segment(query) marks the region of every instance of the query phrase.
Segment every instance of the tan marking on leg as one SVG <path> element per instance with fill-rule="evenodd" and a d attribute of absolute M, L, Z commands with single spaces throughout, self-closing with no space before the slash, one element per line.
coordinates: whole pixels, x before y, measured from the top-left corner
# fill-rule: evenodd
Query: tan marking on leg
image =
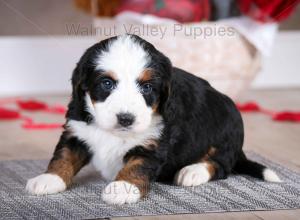
<path fill-rule="evenodd" d="M 144 160 L 140 158 L 133 158 L 128 161 L 118 174 L 116 178 L 117 181 L 123 180 L 135 185 L 140 191 L 142 197 L 146 195 L 148 191 L 149 185 L 149 180 L 148 176 L 144 175 L 142 171 L 140 169 L 144 162 Z"/>
<path fill-rule="evenodd" d="M 205 163 L 208 171 L 210 175 L 210 179 L 213 177 L 216 171 L 215 169 L 216 169 L 213 163 L 214 162 L 206 161 Z"/>
<path fill-rule="evenodd" d="M 206 167 L 210 175 L 210 179 L 215 175 L 216 169 L 214 162 L 211 159 L 211 157 L 215 155 L 217 150 L 215 147 L 211 146 L 210 148 L 209 146 L 208 152 L 204 155 L 205 156 L 201 158 L 200 162 L 205 164 Z"/>
<path fill-rule="evenodd" d="M 209 160 L 214 154 L 215 156 L 216 150 L 216 148 L 212 146 L 208 149 L 208 152 L 199 160 L 202 162 Z"/>
<path fill-rule="evenodd" d="M 158 147 L 158 141 L 154 139 L 150 139 L 146 141 L 145 140 L 144 147 L 145 148 L 151 150 L 153 150 Z"/>
<path fill-rule="evenodd" d="M 75 154 L 68 148 L 61 148 L 63 149 L 59 150 L 59 154 L 60 158 L 55 160 L 51 161 L 48 166 L 47 173 L 51 173 L 56 174 L 62 178 L 66 184 L 66 185 L 70 185 L 72 178 L 80 169 L 84 164 L 83 160 L 79 158 L 79 156 Z"/>
<path fill-rule="evenodd" d="M 208 151 L 208 155 L 211 156 L 215 155 L 216 151 L 216 148 L 212 146 L 211 146 Z"/>

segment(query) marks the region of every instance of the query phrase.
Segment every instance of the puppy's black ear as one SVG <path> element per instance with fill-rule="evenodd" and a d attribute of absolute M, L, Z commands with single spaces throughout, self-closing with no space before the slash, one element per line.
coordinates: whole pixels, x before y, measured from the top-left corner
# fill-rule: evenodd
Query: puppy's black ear
<path fill-rule="evenodd" d="M 86 79 L 86 74 L 84 73 L 80 64 L 77 64 L 77 65 L 73 72 L 71 82 L 72 80 L 72 92 L 73 98 L 81 99 L 84 95 L 87 90 Z"/>
<path fill-rule="evenodd" d="M 169 97 L 170 93 L 170 83 L 168 80 L 167 82 L 163 82 L 162 85 L 160 95 L 159 101 L 159 105 L 158 108 L 160 113 L 162 114 L 165 108 L 165 106 Z"/>
<path fill-rule="evenodd" d="M 164 56 L 163 55 L 164 60 L 165 61 L 161 63 L 161 75 L 162 83 L 160 96 L 159 100 L 159 112 L 162 114 L 165 110 L 167 102 L 170 96 L 171 85 L 172 69 L 172 64 L 168 58 Z"/>
<path fill-rule="evenodd" d="M 163 92 L 161 95 L 163 98 L 161 109 L 161 114 L 165 121 L 168 122 L 177 121 L 181 114 L 182 116 L 183 109 L 178 104 L 180 101 L 180 92 L 177 87 L 175 88 L 173 87 L 177 85 L 173 83 L 172 82 L 172 77 L 174 77 L 174 69 L 171 65 L 171 68 L 170 73 L 168 78 L 165 82 L 165 84 Z"/>
<path fill-rule="evenodd" d="M 76 97 L 81 97 L 81 95 L 85 95 L 85 92 L 88 91 L 88 74 L 91 74 L 93 71 L 95 66 L 94 65 L 93 61 L 99 52 L 97 51 L 101 51 L 104 46 L 101 46 L 108 40 L 104 40 L 99 43 L 96 44 L 87 49 L 80 59 L 76 66 L 76 68 L 74 69 L 71 81 L 72 81 L 73 96 Z"/>

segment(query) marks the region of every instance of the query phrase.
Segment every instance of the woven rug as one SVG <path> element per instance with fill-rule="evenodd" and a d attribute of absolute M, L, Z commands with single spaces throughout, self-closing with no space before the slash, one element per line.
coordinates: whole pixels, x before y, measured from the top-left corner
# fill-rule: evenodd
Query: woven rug
<path fill-rule="evenodd" d="M 82 170 L 76 178 L 71 188 L 65 192 L 56 195 L 40 196 L 35 196 L 27 194 L 24 189 L 27 179 L 35 176 L 44 171 L 47 165 L 48 161 L 31 161 L 27 160 L 15 161 L 0 161 L 0 168 L 1 172 L 0 179 L 0 218 L 7 219 L 17 219 L 21 218 L 32 219 L 86 219 L 125 216 L 156 215 L 179 214 L 185 214 L 215 212 L 290 209 L 300 208 L 300 175 L 261 157 L 253 153 L 248 153 L 249 157 L 254 160 L 260 162 L 277 171 L 284 183 L 270 183 L 262 181 L 246 176 L 231 176 L 225 180 L 214 181 L 195 187 L 182 187 L 160 184 L 156 183 L 152 184 L 150 195 L 145 199 L 136 204 L 118 206 L 105 204 L 101 199 L 101 192 L 107 183 L 101 180 L 100 175 L 92 169 L 88 167 Z"/>

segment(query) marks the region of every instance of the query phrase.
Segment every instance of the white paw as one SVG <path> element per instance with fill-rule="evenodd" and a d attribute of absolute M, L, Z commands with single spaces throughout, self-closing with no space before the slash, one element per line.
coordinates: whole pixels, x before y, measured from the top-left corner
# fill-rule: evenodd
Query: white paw
<path fill-rule="evenodd" d="M 114 181 L 107 185 L 106 187 L 102 193 L 102 197 L 103 201 L 109 204 L 115 204 L 119 205 L 127 203 L 135 203 L 141 198 L 141 194 L 139 190 L 136 186 L 125 181 Z"/>
<path fill-rule="evenodd" d="M 273 170 L 267 168 L 265 169 L 264 169 L 263 173 L 263 177 L 265 181 L 274 182 L 282 182 L 278 176 Z"/>
<path fill-rule="evenodd" d="M 199 164 L 195 164 L 184 167 L 177 173 L 174 180 L 175 184 L 182 186 L 195 186 L 208 182 L 210 178 L 210 174 L 208 171 L 205 163 L 197 163 Z"/>
<path fill-rule="evenodd" d="M 29 193 L 38 195 L 47 194 L 52 194 L 64 191 L 66 189 L 66 185 L 64 181 L 58 175 L 54 174 L 46 173 L 47 174 L 42 174 L 34 178 L 28 180 L 27 182 L 26 189 Z"/>

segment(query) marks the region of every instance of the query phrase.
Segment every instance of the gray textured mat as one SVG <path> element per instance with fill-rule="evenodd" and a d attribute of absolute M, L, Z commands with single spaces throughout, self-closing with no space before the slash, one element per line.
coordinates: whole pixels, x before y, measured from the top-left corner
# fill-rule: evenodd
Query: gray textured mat
<path fill-rule="evenodd" d="M 148 198 L 134 205 L 113 206 L 104 204 L 101 199 L 101 192 L 106 183 L 102 181 L 97 173 L 90 168 L 86 168 L 80 172 L 73 185 L 70 189 L 63 193 L 45 196 L 35 196 L 29 195 L 23 190 L 27 179 L 35 176 L 45 170 L 48 161 L 0 161 L 0 218 L 9 219 L 16 219 L 20 218 L 33 219 L 41 218 L 42 219 L 75 219 L 120 216 L 155 215 L 189 213 L 219 212 L 236 211 L 261 210 L 289 209 L 300 208 L 300 175 L 281 166 L 273 163 L 253 153 L 247 155 L 252 159 L 267 165 L 277 171 L 284 183 L 268 183 L 244 176 L 232 176 L 225 180 L 214 181 L 197 187 L 182 187 L 165 185 L 156 183 L 152 185 L 151 192 Z"/>

